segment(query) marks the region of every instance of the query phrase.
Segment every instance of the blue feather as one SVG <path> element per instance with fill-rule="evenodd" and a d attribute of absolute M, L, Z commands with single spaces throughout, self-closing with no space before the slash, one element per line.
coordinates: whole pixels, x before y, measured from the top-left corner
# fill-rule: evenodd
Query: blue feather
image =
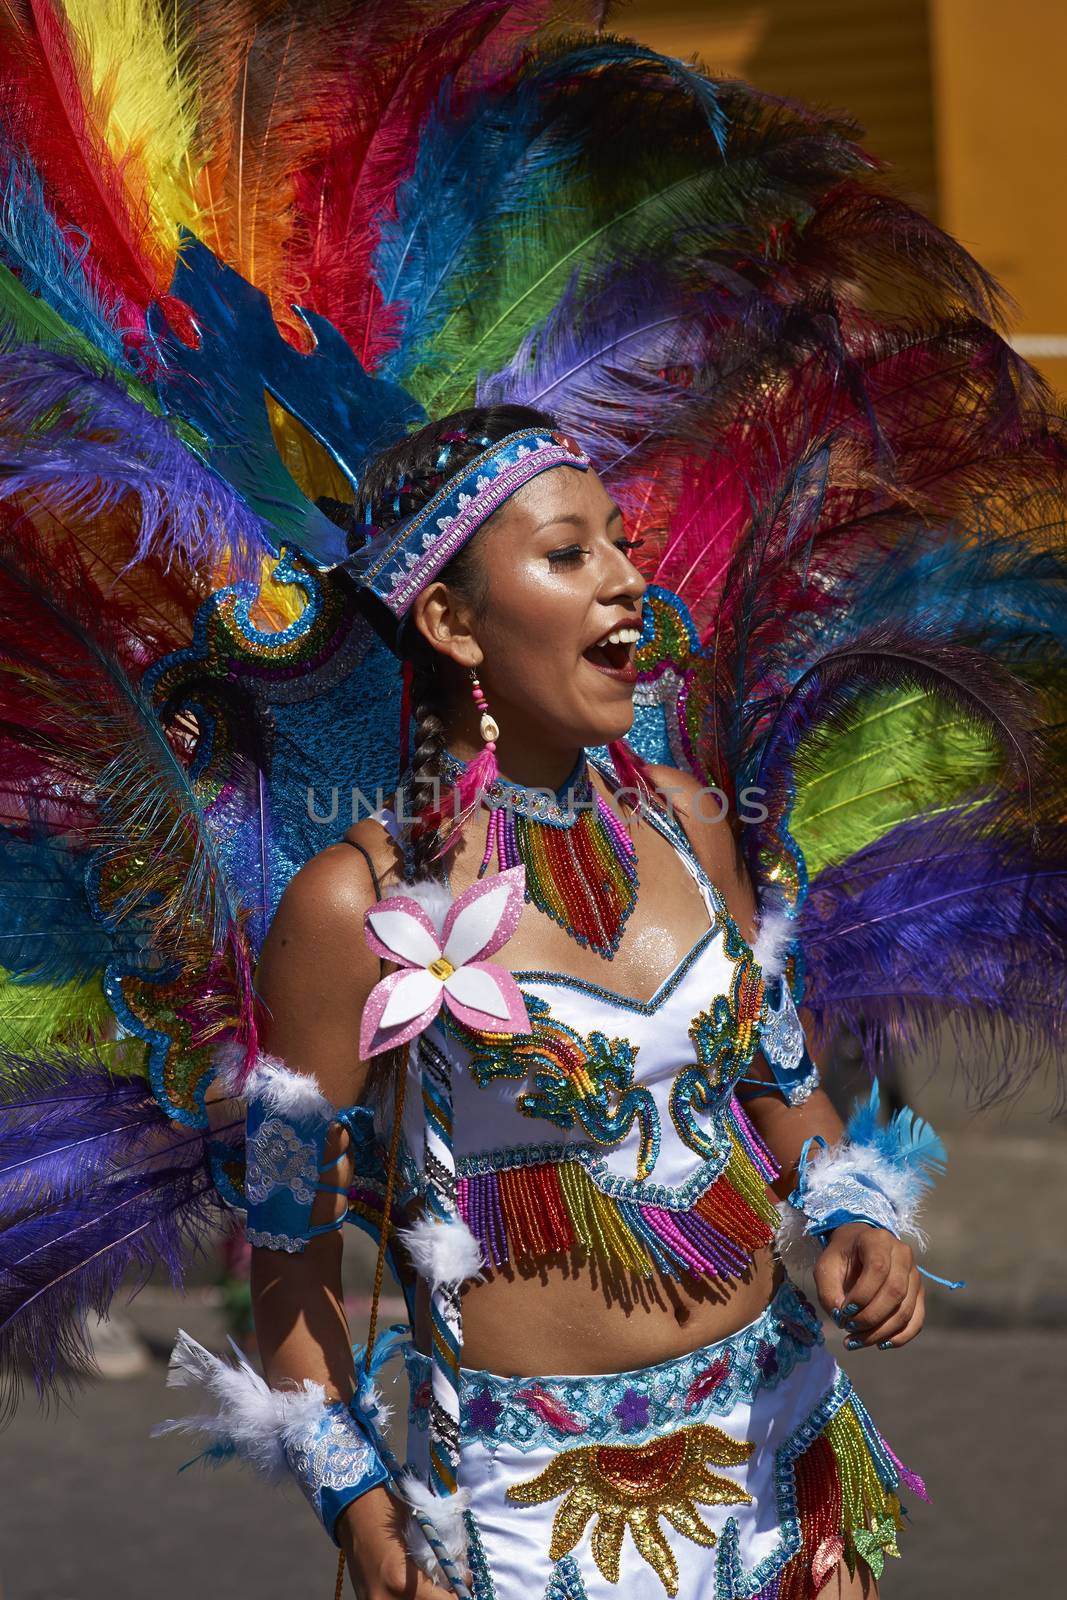
<path fill-rule="evenodd" d="M 82 235 L 72 236 L 63 230 L 49 210 L 41 177 L 28 157 L 23 155 L 8 160 L 0 188 L 0 260 L 15 272 L 27 290 L 50 305 L 72 327 L 85 336 L 113 365 L 126 366 L 127 362 L 117 304 L 110 304 L 89 271 L 89 240 Z"/>
<path fill-rule="evenodd" d="M 374 260 L 375 277 L 386 303 L 401 306 L 398 344 L 382 365 L 382 375 L 399 382 L 409 381 L 414 364 L 431 358 L 433 339 L 453 308 L 449 288 L 465 293 L 460 270 L 466 251 L 490 223 L 512 213 L 524 229 L 536 223 L 539 209 L 555 204 L 559 177 L 582 152 L 579 134 L 564 138 L 556 127 L 545 128 L 547 92 L 612 67 L 659 66 L 687 92 L 704 114 L 720 154 L 725 152 L 727 121 L 717 85 L 683 62 L 627 40 L 605 39 L 535 64 L 504 94 L 484 93 L 471 110 L 455 115 L 455 84 L 446 79 L 421 135 L 414 172 L 395 192 L 395 216 L 383 221 Z"/>
<path fill-rule="evenodd" d="M 872 1085 L 868 1100 L 857 1100 L 846 1124 L 845 1133 L 850 1143 L 874 1149 L 892 1167 L 910 1175 L 917 1191 L 928 1188 L 945 1169 L 947 1158 L 943 1142 L 930 1126 L 909 1107 L 904 1107 L 883 1124 L 880 1120 L 880 1090 L 877 1079 Z"/>
<path fill-rule="evenodd" d="M 453 84 L 446 80 L 420 138 L 415 167 L 410 177 L 396 190 L 395 217 L 383 220 L 373 268 L 385 302 L 402 306 L 396 347 L 382 365 L 381 376 L 405 383 L 413 367 L 429 355 L 435 335 L 453 308 L 449 293 L 470 242 L 493 220 L 516 210 L 527 226 L 535 213 L 539 190 L 551 197 L 551 179 L 570 158 L 566 147 L 537 140 L 544 73 L 532 74 L 504 97 L 484 96 L 466 116 L 452 117 Z"/>
<path fill-rule="evenodd" d="M 39 831 L 27 838 L 0 826 L 0 967 L 23 982 L 59 984 L 96 977 L 115 959 L 136 960 L 140 945 L 131 926 L 107 930 L 93 916 L 84 885 L 88 853 L 69 848 L 62 840 Z"/>

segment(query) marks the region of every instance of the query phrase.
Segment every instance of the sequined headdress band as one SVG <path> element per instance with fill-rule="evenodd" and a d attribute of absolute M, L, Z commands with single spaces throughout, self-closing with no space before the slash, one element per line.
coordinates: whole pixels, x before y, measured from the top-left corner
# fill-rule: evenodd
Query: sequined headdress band
<path fill-rule="evenodd" d="M 384 604 L 400 625 L 417 595 L 437 576 L 477 530 L 518 489 L 545 470 L 562 465 L 588 470 L 590 459 L 574 441 L 560 432 L 534 428 L 514 432 L 486 449 L 440 487 L 417 512 L 378 533 L 343 563 L 345 570 Z"/>

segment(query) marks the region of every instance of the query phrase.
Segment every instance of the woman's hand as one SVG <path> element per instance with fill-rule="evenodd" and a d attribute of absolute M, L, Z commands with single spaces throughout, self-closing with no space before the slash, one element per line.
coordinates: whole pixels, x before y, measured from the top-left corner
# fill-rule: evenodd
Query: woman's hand
<path fill-rule="evenodd" d="M 341 1513 L 335 1531 L 345 1553 L 354 1589 L 360 1600 L 454 1600 L 452 1589 L 438 1586 L 418 1568 L 408 1553 L 404 1536 L 405 1512 L 383 1486 L 358 1497 Z"/>
<path fill-rule="evenodd" d="M 910 1246 L 887 1231 L 864 1223 L 849 1223 L 834 1230 L 813 1271 L 820 1303 L 845 1332 L 847 1348 L 871 1347 L 892 1348 L 905 1344 L 918 1334 L 924 1323 L 924 1289 Z"/>

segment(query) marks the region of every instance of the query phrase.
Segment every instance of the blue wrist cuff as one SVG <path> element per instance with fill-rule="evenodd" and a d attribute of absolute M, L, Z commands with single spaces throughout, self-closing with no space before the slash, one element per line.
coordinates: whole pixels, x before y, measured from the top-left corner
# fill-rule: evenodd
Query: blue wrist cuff
<path fill-rule="evenodd" d="M 337 1518 L 349 1503 L 389 1480 L 389 1473 L 359 1416 L 343 1401 L 335 1401 L 324 1404 L 320 1415 L 298 1432 L 287 1428 L 283 1446 L 288 1466 L 335 1544 L 340 1545 L 334 1531 Z"/>

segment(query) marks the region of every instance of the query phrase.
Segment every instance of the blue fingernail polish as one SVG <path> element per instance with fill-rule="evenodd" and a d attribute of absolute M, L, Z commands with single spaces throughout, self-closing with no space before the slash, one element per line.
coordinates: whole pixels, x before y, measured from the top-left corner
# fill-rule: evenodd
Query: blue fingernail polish
<path fill-rule="evenodd" d="M 842 1314 L 846 1317 L 854 1315 L 859 1309 L 858 1303 L 851 1302 L 844 1306 Z"/>
<path fill-rule="evenodd" d="M 840 1325 L 842 1310 L 840 1307 L 836 1307 L 831 1310 L 831 1315 L 834 1322 Z"/>
<path fill-rule="evenodd" d="M 877 1348 L 883 1350 L 893 1349 L 894 1347 L 891 1340 L 880 1341 Z"/>
<path fill-rule="evenodd" d="M 856 1331 L 856 1323 L 854 1319 L 850 1319 L 843 1324 L 844 1328 L 850 1331 Z"/>
<path fill-rule="evenodd" d="M 846 1349 L 850 1350 L 854 1350 L 862 1347 L 862 1343 L 861 1339 L 851 1338 L 846 1341 Z"/>

